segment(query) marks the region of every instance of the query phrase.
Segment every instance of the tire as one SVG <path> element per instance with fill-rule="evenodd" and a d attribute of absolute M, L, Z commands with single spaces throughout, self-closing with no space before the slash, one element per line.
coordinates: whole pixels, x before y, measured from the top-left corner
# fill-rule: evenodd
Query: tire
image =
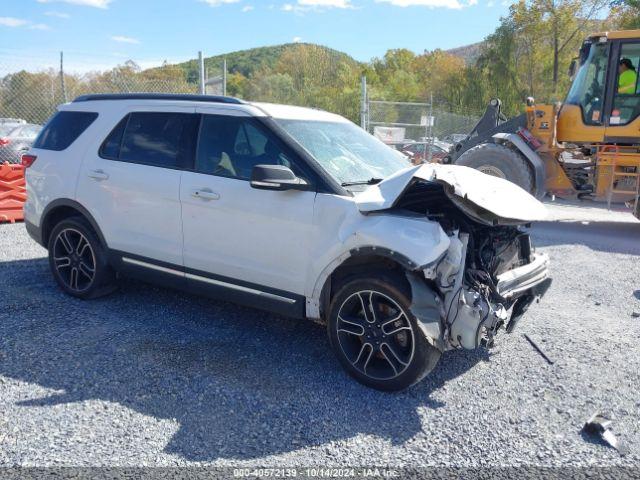
<path fill-rule="evenodd" d="M 48 241 L 49 264 L 54 278 L 61 289 L 71 296 L 83 299 L 95 298 L 109 293 L 115 289 L 115 275 L 108 262 L 106 251 L 88 222 L 83 217 L 72 217 L 60 221 L 53 229 Z"/>
<path fill-rule="evenodd" d="M 368 387 L 385 391 L 396 391 L 405 389 L 418 382 L 431 372 L 439 360 L 441 353 L 427 341 L 417 324 L 417 320 L 410 310 L 411 301 L 410 288 L 404 276 L 392 273 L 381 272 L 346 280 L 337 290 L 331 301 L 327 326 L 331 346 L 337 358 L 345 370 L 359 382 Z M 373 305 L 377 315 L 371 315 L 372 310 L 363 308 L 365 304 Z"/>
<path fill-rule="evenodd" d="M 456 165 L 461 165 L 470 167 L 481 171 L 490 175 L 497 176 L 509 180 L 535 196 L 534 179 L 532 170 L 524 157 L 517 152 L 503 145 L 491 143 L 487 143 L 473 147 L 461 155 L 455 162 Z"/>

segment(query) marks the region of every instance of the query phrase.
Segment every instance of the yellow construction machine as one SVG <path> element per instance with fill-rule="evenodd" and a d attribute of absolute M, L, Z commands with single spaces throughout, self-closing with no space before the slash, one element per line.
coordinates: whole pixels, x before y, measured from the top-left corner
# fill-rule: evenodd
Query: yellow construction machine
<path fill-rule="evenodd" d="M 502 116 L 498 99 L 491 100 L 486 112 L 467 138 L 453 147 L 446 161 L 475 168 L 489 174 L 508 179 L 540 198 L 548 193 L 563 197 L 591 198 L 597 201 L 624 202 L 630 206 L 636 217 L 640 218 L 639 192 L 640 184 L 640 76 L 637 72 L 640 62 L 640 30 L 595 33 L 584 41 L 577 58 L 573 61 L 569 73 L 574 80 L 563 104 L 536 105 L 532 98 L 527 98 L 525 113 L 508 121 Z M 624 83 L 620 77 L 624 71 L 631 71 L 625 74 Z"/>

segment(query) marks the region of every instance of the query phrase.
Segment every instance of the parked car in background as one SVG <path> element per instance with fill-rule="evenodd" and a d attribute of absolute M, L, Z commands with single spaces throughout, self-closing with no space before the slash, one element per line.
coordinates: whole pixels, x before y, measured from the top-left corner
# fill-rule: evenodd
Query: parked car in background
<path fill-rule="evenodd" d="M 460 142 L 465 140 L 468 136 L 468 134 L 449 134 L 443 138 L 443 141 L 454 145 Z"/>
<path fill-rule="evenodd" d="M 428 144 L 416 142 L 417 143 L 413 143 L 402 145 L 401 152 L 408 156 L 413 164 L 417 165 L 428 161 L 428 152 L 427 148 Z M 451 144 L 441 141 L 436 140 L 430 147 L 431 149 L 431 162 L 438 162 L 444 158 L 449 152 Z"/>
<path fill-rule="evenodd" d="M 0 163 L 8 162 L 9 163 L 20 163 L 21 157 L 31 146 L 42 128 L 41 125 L 21 123 L 0 123 Z"/>
<path fill-rule="evenodd" d="M 14 125 L 23 124 L 27 124 L 26 120 L 17 118 L 5 117 L 0 117 L 0 125 L 7 124 L 16 124 Z"/>

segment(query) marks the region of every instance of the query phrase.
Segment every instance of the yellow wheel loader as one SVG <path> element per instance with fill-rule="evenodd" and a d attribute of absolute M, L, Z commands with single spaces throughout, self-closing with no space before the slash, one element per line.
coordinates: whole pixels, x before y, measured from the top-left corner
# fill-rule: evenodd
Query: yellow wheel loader
<path fill-rule="evenodd" d="M 498 99 L 492 99 L 485 113 L 468 137 L 453 147 L 446 161 L 475 168 L 489 174 L 508 179 L 540 198 L 548 193 L 564 198 L 591 198 L 598 201 L 623 202 L 630 206 L 636 217 L 640 218 L 639 192 L 640 188 L 640 90 L 638 68 L 640 64 L 640 30 L 629 30 L 593 34 L 583 42 L 579 55 L 572 63 L 570 71 L 573 81 L 564 103 L 553 105 L 535 105 L 533 98 L 528 98 L 525 113 L 508 121 L 502 116 Z M 621 74 L 629 70 L 621 80 Z"/>

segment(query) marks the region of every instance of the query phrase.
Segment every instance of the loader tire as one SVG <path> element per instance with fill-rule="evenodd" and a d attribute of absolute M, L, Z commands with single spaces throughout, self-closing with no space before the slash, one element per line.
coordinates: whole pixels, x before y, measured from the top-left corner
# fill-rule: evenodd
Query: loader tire
<path fill-rule="evenodd" d="M 503 145 L 491 143 L 487 143 L 473 147 L 461 155 L 454 164 L 466 166 L 482 171 L 484 173 L 506 179 L 519 186 L 533 195 L 535 195 L 535 189 L 533 171 L 524 157 L 517 152 Z"/>

